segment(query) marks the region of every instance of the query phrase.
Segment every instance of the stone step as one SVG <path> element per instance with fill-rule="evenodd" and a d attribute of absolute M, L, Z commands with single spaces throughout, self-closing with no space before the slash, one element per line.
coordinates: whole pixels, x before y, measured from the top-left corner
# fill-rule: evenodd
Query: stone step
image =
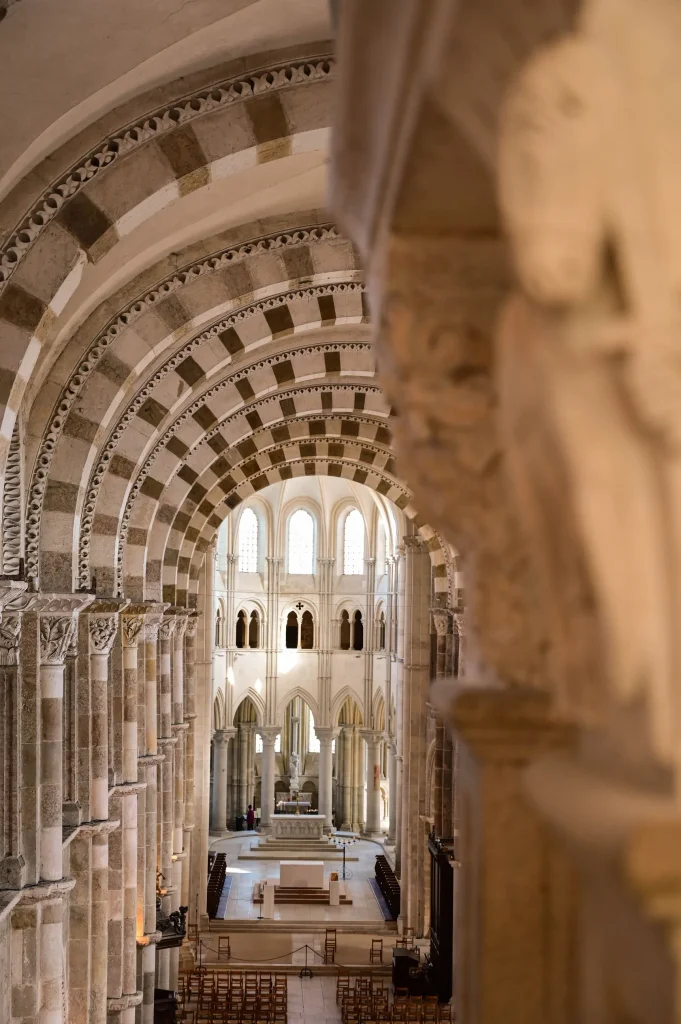
<path fill-rule="evenodd" d="M 274 904 L 329 904 L 329 893 L 328 889 L 297 887 L 287 887 L 275 886 Z M 263 902 L 263 898 L 260 892 L 260 887 L 256 884 L 253 890 L 253 904 L 259 904 Z M 352 905 L 352 899 L 345 895 L 340 895 L 340 906 L 347 906 Z"/>
<path fill-rule="evenodd" d="M 244 849 L 238 855 L 238 860 L 273 860 L 277 861 L 298 860 L 320 860 L 332 862 L 343 862 L 343 855 L 335 850 L 313 851 L 304 849 L 292 850 L 288 848 L 280 850 L 273 850 L 269 848 L 262 847 L 257 849 Z M 346 856 L 346 862 L 357 861 L 359 857 Z"/>

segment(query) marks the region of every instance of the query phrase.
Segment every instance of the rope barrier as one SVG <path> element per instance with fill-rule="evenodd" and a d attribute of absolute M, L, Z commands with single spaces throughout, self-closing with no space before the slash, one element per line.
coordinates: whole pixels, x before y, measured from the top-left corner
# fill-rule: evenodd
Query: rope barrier
<path fill-rule="evenodd" d="M 339 970 L 345 970 L 350 971 L 359 969 L 361 973 L 365 973 L 372 974 L 375 969 L 369 966 L 365 971 L 362 965 L 346 965 L 335 961 L 330 964 L 324 964 L 324 955 L 306 943 L 296 949 L 278 954 L 271 958 L 260 958 L 256 961 L 237 957 L 230 955 L 228 963 L 264 963 L 273 962 L 279 960 L 283 957 L 292 956 L 296 953 L 306 949 L 322 960 L 322 965 L 334 967 Z M 215 949 L 207 944 L 203 940 L 199 939 L 198 944 L 201 949 L 207 950 L 215 954 L 219 957 L 221 954 Z M 290 964 L 295 967 L 300 965 Z"/>

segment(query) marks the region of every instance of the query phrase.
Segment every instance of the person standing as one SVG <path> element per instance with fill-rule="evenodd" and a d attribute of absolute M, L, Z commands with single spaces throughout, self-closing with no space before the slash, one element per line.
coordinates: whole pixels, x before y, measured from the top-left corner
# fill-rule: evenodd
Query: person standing
<path fill-rule="evenodd" d="M 252 806 L 249 803 L 247 813 L 247 829 L 250 831 L 254 829 L 255 823 L 255 813 Z"/>

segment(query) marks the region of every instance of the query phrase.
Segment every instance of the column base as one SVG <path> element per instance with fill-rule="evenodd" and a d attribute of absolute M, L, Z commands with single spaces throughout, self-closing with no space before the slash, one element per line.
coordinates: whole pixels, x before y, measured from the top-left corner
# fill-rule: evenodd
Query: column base
<path fill-rule="evenodd" d="M 218 838 L 222 838 L 226 837 L 230 835 L 230 831 L 226 828 L 224 829 L 210 829 L 209 834 L 209 839 Z"/>
<path fill-rule="evenodd" d="M 382 838 L 386 835 L 382 830 L 378 829 L 377 830 L 369 829 L 365 829 L 360 833 L 362 838 L 373 839 L 377 839 Z"/>

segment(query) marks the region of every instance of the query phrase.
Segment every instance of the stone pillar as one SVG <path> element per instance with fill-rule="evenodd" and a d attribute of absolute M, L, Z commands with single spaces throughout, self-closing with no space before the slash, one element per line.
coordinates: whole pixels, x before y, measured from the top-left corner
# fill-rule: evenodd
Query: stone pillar
<path fill-rule="evenodd" d="M 401 879 L 401 918 L 404 924 L 415 929 L 416 934 L 423 934 L 425 897 L 422 887 L 427 849 L 422 823 L 426 810 L 426 752 L 427 702 L 429 689 L 431 565 L 426 546 L 419 537 L 405 537 L 404 590 L 405 594 L 404 649 L 404 679 L 402 688 L 404 761 L 403 765 Z"/>
<path fill-rule="evenodd" d="M 93 836 L 93 868 L 98 874 L 97 884 L 93 883 L 92 957 L 93 997 L 91 1001 L 92 1018 L 98 1022 L 106 1020 L 109 998 L 119 998 L 123 991 L 124 900 L 123 885 L 123 836 L 117 820 L 115 829 L 112 822 L 121 817 L 121 802 L 115 788 L 109 801 L 109 779 L 110 761 L 109 738 L 113 732 L 109 714 L 110 702 L 110 659 L 118 628 L 119 602 L 94 602 L 87 616 L 89 643 L 92 720 L 91 725 L 91 814 L 94 823 L 104 823 Z M 120 731 L 114 734 L 120 745 L 120 765 L 126 740 L 124 725 L 124 701 L 117 706 Z M 111 830 L 107 827 L 111 818 Z"/>
<path fill-rule="evenodd" d="M 227 770 L 228 740 L 223 730 L 216 730 L 213 737 L 213 800 L 212 817 L 210 830 L 212 835 L 227 835 L 226 807 L 227 803 Z"/>
<path fill-rule="evenodd" d="M 271 821 L 274 811 L 275 741 L 280 732 L 280 727 L 264 727 L 257 730 L 263 741 L 263 748 L 261 764 L 261 816 L 260 831 L 267 832 L 271 830 Z"/>
<path fill-rule="evenodd" d="M 190 896 L 190 878 L 194 853 L 193 847 L 195 824 L 195 756 L 196 734 L 196 653 L 197 615 L 193 614 L 188 617 L 185 635 L 185 661 L 184 718 L 188 725 L 185 748 L 185 782 L 184 843 L 186 854 L 186 864 L 183 870 L 183 883 L 182 904 L 189 907 L 188 921 L 194 924 Z"/>
<path fill-rule="evenodd" d="M 330 832 L 332 828 L 332 797 L 333 775 L 333 759 L 332 750 L 333 740 L 338 736 L 338 730 L 326 727 L 315 726 L 317 736 L 320 743 L 318 787 L 319 785 L 319 813 L 325 815 L 326 820 L 324 827 L 325 832 Z"/>
<path fill-rule="evenodd" d="M 381 743 L 383 739 L 383 734 L 372 730 L 363 730 L 362 734 L 366 742 L 368 752 L 366 790 L 367 794 L 366 817 L 365 831 L 367 835 L 373 837 L 381 835 L 381 796 L 380 789 L 381 767 Z"/>
<path fill-rule="evenodd" d="M 341 748 L 340 769 L 338 779 L 341 797 L 341 830 L 348 831 L 352 829 L 352 814 L 353 810 L 352 799 L 352 727 L 344 726 L 341 731 L 340 738 Z"/>
<path fill-rule="evenodd" d="M 353 829 L 358 832 L 364 831 L 366 824 L 366 815 L 365 804 L 367 777 L 367 771 L 366 748 L 359 729 L 355 728 L 353 732 L 354 762 L 355 773 L 354 778 L 354 802 Z"/>
<path fill-rule="evenodd" d="M 386 842 L 391 845 L 395 844 L 397 821 L 397 764 L 395 743 L 392 740 L 388 745 L 388 784 L 389 816 L 389 828 Z"/>
<path fill-rule="evenodd" d="M 457 1019 L 492 1023 L 499 1020 L 543 1022 L 576 1020 L 569 980 L 573 964 L 577 908 L 575 875 L 563 852 L 523 793 L 522 776 L 530 763 L 544 754 L 571 746 L 575 732 L 554 718 L 547 693 L 519 690 L 498 691 L 462 689 L 453 706 L 453 719 L 460 741 L 461 841 L 458 854 L 457 887 L 466 897 L 455 902 L 455 926 Z M 523 921 L 522 928 L 514 929 L 512 942 L 508 943 L 508 928 L 511 921 Z"/>
<path fill-rule="evenodd" d="M 39 837 L 39 862 L 40 878 L 43 883 L 58 882 L 62 879 L 63 729 L 63 690 L 65 657 L 76 627 L 73 602 L 68 600 L 49 602 L 42 597 L 46 605 L 63 609 L 67 614 L 55 615 L 41 614 L 39 625 L 40 761 Z M 38 969 L 40 1018 L 41 1024 L 60 1024 L 65 1018 L 65 1007 L 63 919 L 65 909 L 60 893 L 55 900 L 48 898 L 41 902 L 38 934 L 39 950 Z"/>
<path fill-rule="evenodd" d="M 158 751 L 157 732 L 157 691 L 158 637 L 161 620 L 161 605 L 146 613 L 143 630 L 144 650 L 144 701 L 145 721 L 144 725 L 145 753 L 139 760 L 139 767 L 147 784 L 143 802 L 144 809 L 145 863 L 142 915 L 142 932 L 138 940 L 141 962 L 140 966 L 142 995 L 141 1024 L 153 1024 L 156 965 L 156 878 L 159 867 L 157 828 L 158 816 L 158 782 L 159 768 L 165 756 Z"/>
<path fill-rule="evenodd" d="M 238 769 L 239 773 L 238 796 L 238 801 L 239 805 L 236 810 L 237 815 L 246 814 L 248 802 L 248 753 L 249 731 L 249 727 L 250 723 L 240 723 L 238 733 Z"/>

